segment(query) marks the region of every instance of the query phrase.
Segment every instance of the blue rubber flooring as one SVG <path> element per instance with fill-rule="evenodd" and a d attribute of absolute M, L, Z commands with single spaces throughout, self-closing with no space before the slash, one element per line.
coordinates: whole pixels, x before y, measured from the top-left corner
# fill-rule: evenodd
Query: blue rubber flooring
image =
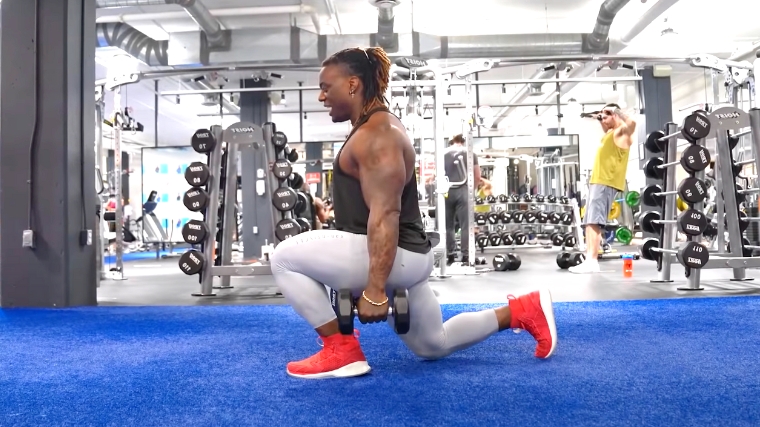
<path fill-rule="evenodd" d="M 336 380 L 301 380 L 288 377 L 283 370 L 288 361 L 308 356 L 318 350 L 314 332 L 287 306 L 159 307 L 102 307 L 48 310 L 17 309 L 0 311 L 0 426 L 544 426 L 760 426 L 760 343 L 760 298 L 718 298 L 621 302 L 567 303 L 555 305 L 560 342 L 555 357 L 545 361 L 533 358 L 534 342 L 527 333 L 502 332 L 471 348 L 434 362 L 425 362 L 412 355 L 386 325 L 360 325 L 362 345 L 374 371 L 365 377 Z M 445 318 L 466 310 L 484 309 L 490 306 L 444 306 Z"/>

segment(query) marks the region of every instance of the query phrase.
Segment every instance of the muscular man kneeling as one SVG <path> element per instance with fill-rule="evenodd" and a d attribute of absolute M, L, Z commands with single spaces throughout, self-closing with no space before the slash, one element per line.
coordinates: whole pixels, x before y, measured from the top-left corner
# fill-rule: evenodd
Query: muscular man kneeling
<path fill-rule="evenodd" d="M 320 73 L 320 100 L 328 109 L 333 122 L 351 121 L 353 129 L 334 161 L 333 201 L 335 208 L 335 230 L 317 230 L 301 234 L 279 243 L 272 257 L 272 271 L 279 289 L 298 314 L 314 327 L 324 344 L 319 352 L 303 360 L 288 363 L 287 372 L 290 376 L 312 378 L 348 377 L 366 374 L 371 370 L 356 336 L 340 334 L 337 321 L 324 285 L 337 289 L 351 289 L 358 299 L 357 308 L 362 324 L 386 321 L 389 297 L 396 288 L 408 288 L 411 325 L 408 333 L 399 337 L 415 354 L 426 359 L 438 359 L 482 341 L 496 332 L 507 329 L 525 329 L 537 340 L 536 357 L 547 358 L 553 353 L 557 342 L 551 296 L 548 290 L 537 291 L 515 298 L 510 296 L 508 305 L 495 309 L 460 314 L 443 323 L 440 305 L 428 282 L 433 266 L 433 254 L 420 217 L 415 172 L 415 151 L 399 119 L 391 114 L 385 104 L 384 94 L 388 86 L 390 62 L 384 51 L 379 48 L 341 50 L 326 60 Z"/>

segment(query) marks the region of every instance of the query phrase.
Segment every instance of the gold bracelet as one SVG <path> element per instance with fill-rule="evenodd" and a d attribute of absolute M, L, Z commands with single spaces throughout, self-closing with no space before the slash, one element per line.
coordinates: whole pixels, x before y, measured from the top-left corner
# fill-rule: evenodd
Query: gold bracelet
<path fill-rule="evenodd" d="M 386 295 L 386 299 L 383 302 L 379 303 L 373 301 L 369 299 L 366 295 L 364 291 L 362 293 L 362 298 L 371 304 L 377 306 L 381 306 L 386 304 L 389 300 L 387 296 Z"/>

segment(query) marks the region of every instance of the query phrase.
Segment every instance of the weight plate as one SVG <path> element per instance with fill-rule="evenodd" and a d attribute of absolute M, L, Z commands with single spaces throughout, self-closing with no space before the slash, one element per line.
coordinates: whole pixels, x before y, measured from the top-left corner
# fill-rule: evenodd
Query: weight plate
<path fill-rule="evenodd" d="M 644 202 L 645 205 L 652 206 L 658 206 L 663 207 L 664 203 L 664 199 L 656 194 L 660 193 L 664 190 L 658 185 L 650 185 L 645 188 L 642 193 L 641 198 Z"/>
<path fill-rule="evenodd" d="M 192 249 L 182 254 L 179 259 L 178 264 L 180 268 L 185 274 L 189 275 L 193 275 L 197 274 L 201 272 L 204 266 L 205 262 L 205 256 L 199 251 Z"/>
<path fill-rule="evenodd" d="M 665 174 L 665 170 L 659 167 L 664 164 L 663 158 L 657 157 L 653 157 L 648 160 L 645 164 L 644 169 L 645 176 L 648 178 L 662 180 Z"/>
<path fill-rule="evenodd" d="M 699 269 L 705 266 L 709 260 L 709 253 L 707 248 L 696 242 L 690 241 L 679 248 L 677 255 L 678 260 L 683 265 L 690 268 Z"/>
<path fill-rule="evenodd" d="M 653 222 L 653 221 L 662 219 L 660 213 L 656 211 L 648 211 L 641 214 L 639 218 L 639 223 L 643 232 L 659 234 L 662 228 L 662 224 L 657 223 Z"/>
<path fill-rule="evenodd" d="M 709 166 L 711 159 L 708 149 L 705 147 L 697 145 L 688 146 L 683 152 L 680 163 L 686 172 L 693 174 L 697 172 L 705 170 Z"/>
<path fill-rule="evenodd" d="M 275 190 L 272 196 L 272 202 L 274 206 L 278 211 L 285 212 L 293 209 L 297 201 L 298 197 L 295 191 L 292 188 L 286 187 Z"/>
<path fill-rule="evenodd" d="M 280 149 L 284 148 L 288 141 L 286 136 L 283 132 L 279 131 L 277 131 L 273 133 L 272 138 L 272 142 L 274 146 L 278 149 Z"/>
<path fill-rule="evenodd" d="M 687 209 L 680 214 L 677 219 L 677 223 L 680 231 L 685 234 L 691 236 L 701 236 L 707 227 L 708 223 L 707 216 L 702 212 L 694 209 Z"/>
<path fill-rule="evenodd" d="M 707 189 L 704 182 L 694 177 L 686 177 L 679 185 L 678 194 L 687 204 L 694 204 L 703 201 L 707 196 Z"/>
<path fill-rule="evenodd" d="M 183 203 L 185 207 L 189 210 L 193 212 L 198 212 L 206 208 L 209 200 L 209 196 L 203 189 L 199 188 L 191 188 L 184 193 L 183 199 Z"/>
<path fill-rule="evenodd" d="M 208 233 L 208 229 L 203 221 L 197 220 L 190 220 L 183 226 L 182 231 L 182 235 L 185 242 L 191 244 L 198 244 L 203 243 Z"/>
<path fill-rule="evenodd" d="M 684 138 L 691 142 L 694 142 L 700 139 L 706 138 L 710 134 L 711 124 L 709 119 L 703 115 L 695 112 L 685 117 L 681 127 L 681 133 Z"/>
<path fill-rule="evenodd" d="M 292 166 L 290 162 L 286 159 L 279 159 L 273 164 L 272 171 L 275 177 L 282 181 L 286 179 L 291 175 L 292 171 Z"/>
<path fill-rule="evenodd" d="M 209 153 L 214 150 L 216 145 L 216 141 L 214 137 L 211 132 L 207 129 L 198 129 L 193 135 L 191 141 L 191 145 L 194 150 L 198 153 Z"/>
<path fill-rule="evenodd" d="M 201 187 L 206 185 L 208 181 L 210 174 L 208 166 L 204 163 L 195 161 L 189 164 L 185 171 L 184 175 L 187 183 L 194 187 Z"/>
<path fill-rule="evenodd" d="M 616 230 L 615 235 L 616 240 L 625 245 L 629 245 L 633 239 L 633 234 L 631 230 L 626 227 L 621 226 Z"/>
<path fill-rule="evenodd" d="M 283 219 L 278 222 L 275 227 L 275 235 L 279 241 L 283 241 L 287 239 L 295 236 L 301 233 L 301 228 L 297 221 L 293 219 Z"/>
<path fill-rule="evenodd" d="M 657 130 L 650 133 L 647 137 L 646 143 L 645 144 L 645 148 L 649 151 L 653 153 L 661 153 L 664 148 L 664 144 L 658 140 L 666 135 L 661 130 Z"/>
<path fill-rule="evenodd" d="M 641 196 L 639 192 L 635 191 L 630 191 L 626 194 L 625 198 L 625 201 L 627 205 L 633 208 L 638 207 L 640 203 Z"/>

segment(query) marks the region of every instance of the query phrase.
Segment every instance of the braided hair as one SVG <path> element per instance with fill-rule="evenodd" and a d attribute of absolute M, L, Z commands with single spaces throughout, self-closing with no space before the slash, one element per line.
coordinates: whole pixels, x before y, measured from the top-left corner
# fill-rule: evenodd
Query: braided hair
<path fill-rule="evenodd" d="M 348 73 L 359 78 L 362 82 L 363 90 L 362 94 L 364 103 L 362 116 L 375 107 L 387 105 L 385 94 L 388 87 L 391 62 L 384 49 L 377 47 L 364 48 L 350 48 L 339 51 L 323 61 L 322 66 L 335 65 L 340 64 L 346 67 Z"/>

